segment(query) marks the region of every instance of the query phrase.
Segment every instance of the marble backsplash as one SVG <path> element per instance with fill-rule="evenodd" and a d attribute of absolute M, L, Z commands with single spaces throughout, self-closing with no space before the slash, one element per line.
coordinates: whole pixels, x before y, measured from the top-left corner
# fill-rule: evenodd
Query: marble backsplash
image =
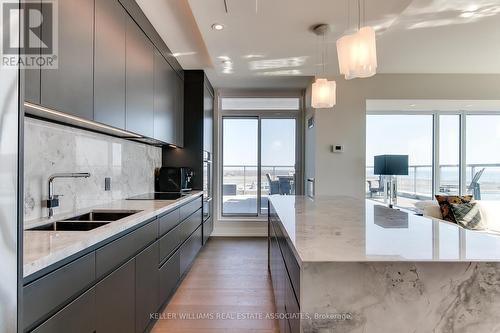
<path fill-rule="evenodd" d="M 54 193 L 63 195 L 60 199 L 60 206 L 55 209 L 55 214 L 69 212 L 129 197 L 135 195 L 154 191 L 154 169 L 161 166 L 161 148 L 156 147 L 62 125 L 52 123 L 26 117 L 25 122 L 24 181 L 24 213 L 25 223 L 44 216 L 48 214 L 44 201 L 48 196 L 48 177 L 52 174 L 62 172 L 91 172 L 91 178 L 85 178 L 55 179 L 54 184 Z M 105 177 L 111 177 L 111 191 L 104 191 Z"/>

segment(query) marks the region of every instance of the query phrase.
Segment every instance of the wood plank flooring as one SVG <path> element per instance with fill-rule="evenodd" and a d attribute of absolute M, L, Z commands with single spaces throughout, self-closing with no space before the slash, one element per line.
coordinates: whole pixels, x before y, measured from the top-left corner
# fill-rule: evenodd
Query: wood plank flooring
<path fill-rule="evenodd" d="M 164 310 L 151 332 L 156 333 L 194 333 L 198 332 L 211 333 L 279 333 L 277 321 L 265 318 L 265 314 L 275 312 L 275 308 L 271 282 L 267 267 L 267 240 L 263 238 L 211 238 L 195 260 L 192 267 Z M 257 316 L 263 315 L 262 319 Z"/>

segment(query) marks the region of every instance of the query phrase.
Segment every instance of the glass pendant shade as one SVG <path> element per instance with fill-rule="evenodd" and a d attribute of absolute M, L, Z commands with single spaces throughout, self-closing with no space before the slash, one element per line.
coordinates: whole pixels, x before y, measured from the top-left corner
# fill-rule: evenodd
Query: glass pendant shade
<path fill-rule="evenodd" d="M 312 95 L 311 106 L 314 108 L 331 108 L 335 105 L 336 101 L 336 81 L 329 81 L 326 79 L 317 78 L 312 85 Z"/>
<path fill-rule="evenodd" d="M 337 40 L 337 49 L 340 71 L 340 73 L 344 75 L 347 80 L 355 78 L 363 78 L 370 77 L 376 74 L 377 65 L 376 44 L 376 38 L 374 29 L 371 27 L 364 27 L 354 34 L 344 36 Z"/>

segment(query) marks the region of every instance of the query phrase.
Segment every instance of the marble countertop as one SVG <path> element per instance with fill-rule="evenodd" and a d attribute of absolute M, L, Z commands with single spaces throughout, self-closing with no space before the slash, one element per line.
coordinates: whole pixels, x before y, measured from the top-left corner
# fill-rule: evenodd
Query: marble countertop
<path fill-rule="evenodd" d="M 102 241 L 139 224 L 147 220 L 177 207 L 194 198 L 202 195 L 202 191 L 193 191 L 190 195 L 176 200 L 120 200 L 74 212 L 66 214 L 57 215 L 52 219 L 44 218 L 25 222 L 25 229 L 45 224 L 88 212 L 91 210 L 107 209 L 120 210 L 136 210 L 140 212 L 117 221 L 112 222 L 104 226 L 88 231 L 34 231 L 24 230 L 23 271 L 23 276 L 26 277 L 36 272 Z"/>
<path fill-rule="evenodd" d="M 280 219 L 289 242 L 299 263 L 312 262 L 367 262 L 376 261 L 449 262 L 500 262 L 500 235 L 481 231 L 466 230 L 457 225 L 436 219 L 432 219 L 397 210 L 393 210 L 373 201 L 341 196 L 319 196 L 314 199 L 302 196 L 282 196 L 277 195 L 269 197 Z"/>

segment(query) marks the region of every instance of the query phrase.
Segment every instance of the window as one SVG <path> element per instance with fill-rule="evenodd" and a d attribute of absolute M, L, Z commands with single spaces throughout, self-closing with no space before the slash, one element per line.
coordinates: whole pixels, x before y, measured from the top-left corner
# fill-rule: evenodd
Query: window
<path fill-rule="evenodd" d="M 257 177 L 258 155 L 258 118 L 223 118 L 223 186 L 222 190 L 223 198 L 223 205 L 222 209 L 223 215 L 257 215 L 258 211 L 257 199 L 258 197 L 258 181 Z"/>
<path fill-rule="evenodd" d="M 222 180 L 221 189 L 222 193 L 221 212 L 222 217 L 241 217 L 247 220 L 252 218 L 261 219 L 267 215 L 268 205 L 268 196 L 273 195 L 292 195 L 296 193 L 301 193 L 302 187 L 300 162 L 296 155 L 300 154 L 301 132 L 297 130 L 301 121 L 300 104 L 301 98 L 296 97 L 292 98 L 228 98 L 222 97 L 221 101 L 222 105 L 222 163 L 221 168 Z"/>
<path fill-rule="evenodd" d="M 439 183 L 439 187 L 438 192 L 444 194 L 454 194 L 456 195 L 460 193 L 460 171 L 459 167 L 460 161 L 460 115 L 439 115 L 439 167 L 438 171 Z"/>
<path fill-rule="evenodd" d="M 398 206 L 410 208 L 414 208 L 414 203 L 420 200 L 432 199 L 434 194 L 472 194 L 477 200 L 500 200 L 500 128 L 500 114 L 491 112 L 487 113 L 471 112 L 437 112 L 415 112 L 408 114 L 391 112 L 386 114 L 368 113 L 366 124 L 366 189 L 367 197 L 377 200 L 386 201 L 384 178 L 373 174 L 373 159 L 375 155 L 390 154 L 402 154 L 409 155 L 409 176 L 397 176 L 398 186 Z"/>
<path fill-rule="evenodd" d="M 368 115 L 366 127 L 367 132 L 366 139 L 367 155 L 366 153 L 368 197 L 383 200 L 384 188 L 384 180 L 382 176 L 373 174 L 374 156 L 388 154 L 409 155 L 409 176 L 398 176 L 398 206 L 411 207 L 416 201 L 431 198 L 432 194 L 432 157 L 433 119 L 432 115 Z"/>
<path fill-rule="evenodd" d="M 500 115 L 466 115 L 466 192 L 474 195 L 476 199 L 491 200 L 500 200 Z"/>

